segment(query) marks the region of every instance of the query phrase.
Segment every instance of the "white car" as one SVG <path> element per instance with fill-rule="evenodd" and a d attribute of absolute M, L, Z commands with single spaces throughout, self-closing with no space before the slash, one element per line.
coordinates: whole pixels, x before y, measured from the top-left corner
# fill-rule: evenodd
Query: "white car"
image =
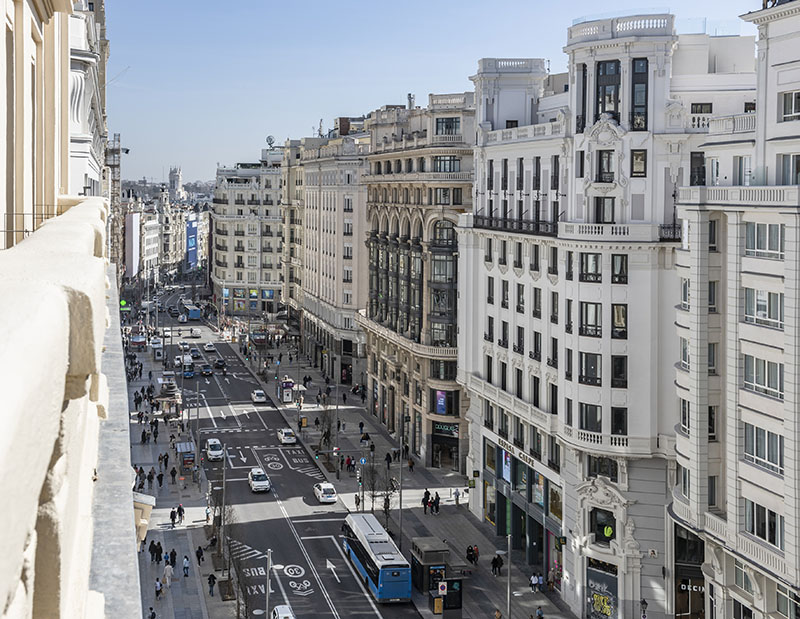
<path fill-rule="evenodd" d="M 178 321 L 180 323 L 186 323 L 188 319 L 186 314 L 181 314 L 180 316 L 179 314 Z"/>
<path fill-rule="evenodd" d="M 212 342 L 208 342 L 203 346 L 203 350 L 207 352 L 216 352 L 215 346 Z"/>
<path fill-rule="evenodd" d="M 183 362 L 183 357 L 180 355 L 174 357 L 174 367 L 179 368 L 182 366 Z"/>
<path fill-rule="evenodd" d="M 330 483 L 318 483 L 313 486 L 314 493 L 317 499 L 321 503 L 335 503 L 337 500 L 337 494 L 334 486 Z"/>
<path fill-rule="evenodd" d="M 269 492 L 271 489 L 271 483 L 265 472 L 262 468 L 255 467 L 251 469 L 248 475 L 248 480 L 250 488 L 252 492 Z"/>
<path fill-rule="evenodd" d="M 286 428 L 282 428 L 277 431 L 278 438 L 281 444 L 296 444 L 297 442 L 296 436 L 292 429 Z"/>
<path fill-rule="evenodd" d="M 257 389 L 251 392 L 251 401 L 254 403 L 266 403 L 267 399 L 266 395 L 264 391 L 259 389 Z"/>
<path fill-rule="evenodd" d="M 272 612 L 270 615 L 270 619 L 296 619 L 296 617 L 292 610 L 290 606 L 284 605 L 280 605 L 273 608 Z"/>
<path fill-rule="evenodd" d="M 220 441 L 215 438 L 207 439 L 206 448 L 207 457 L 209 461 L 219 461 L 223 460 L 224 456 L 224 450 L 222 445 Z"/>

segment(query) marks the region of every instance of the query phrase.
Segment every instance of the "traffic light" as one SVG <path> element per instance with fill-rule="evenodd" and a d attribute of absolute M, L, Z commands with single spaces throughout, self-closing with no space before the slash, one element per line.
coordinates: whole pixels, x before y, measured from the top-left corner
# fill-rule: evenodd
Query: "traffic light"
<path fill-rule="evenodd" d="M 361 468 L 357 469 L 357 481 L 359 486 L 363 485 L 362 484 L 362 479 Z"/>
<path fill-rule="evenodd" d="M 318 460 L 319 458 L 319 451 L 317 450 L 315 450 L 315 460 Z"/>

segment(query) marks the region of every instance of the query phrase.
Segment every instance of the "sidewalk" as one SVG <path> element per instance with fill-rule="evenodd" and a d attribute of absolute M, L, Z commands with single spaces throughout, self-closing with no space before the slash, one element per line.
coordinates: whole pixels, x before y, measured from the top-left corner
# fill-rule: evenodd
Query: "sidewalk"
<path fill-rule="evenodd" d="M 464 575 L 463 618 L 470 619 L 492 617 L 498 608 L 506 619 L 508 559 L 505 555 L 506 539 L 497 536 L 491 526 L 473 516 L 466 505 L 469 491 L 466 477 L 455 471 L 425 468 L 417 463 L 412 474 L 402 458 L 390 464 L 389 475 L 398 479 L 403 466 L 403 550 L 408 557 L 411 537 L 431 536 L 446 540 L 451 549 L 451 558 L 465 564 L 466 546 L 478 544 L 481 559 L 471 575 Z M 368 413 L 347 385 L 338 385 L 338 412 L 336 407 L 337 386 L 331 384 L 330 409 L 342 423 L 342 430 L 331 440 L 345 455 L 372 458 L 370 450 L 360 445 L 359 421 L 375 444 L 374 461 L 380 473 L 386 470 L 385 455 L 401 447 L 376 418 Z M 557 594 L 532 593 L 528 581 L 535 568 L 526 564 L 524 551 L 512 551 L 512 579 L 511 619 L 525 619 L 534 615 L 540 605 L 546 619 L 576 619 Z M 286 374 L 297 382 L 307 375 L 312 377 L 302 411 L 307 418 L 309 427 L 302 431 L 303 445 L 312 456 L 321 434 L 314 426 L 315 417 L 322 417 L 323 407 L 316 405 L 315 398 L 320 388 L 325 392 L 325 383 L 319 370 L 312 367 L 304 360 L 288 362 L 288 346 L 268 350 L 276 356 L 283 351 L 283 362 L 280 367 L 279 376 Z M 358 490 L 357 474 L 339 470 L 340 479 L 324 465 L 324 456 L 319 456 L 320 467 L 326 478 L 336 486 L 340 498 L 349 511 L 355 511 L 355 497 Z M 421 500 L 425 489 L 439 493 L 441 499 L 439 515 L 423 514 Z M 503 552 L 504 565 L 501 578 L 492 576 L 490 562 L 495 551 Z M 288 426 L 296 429 L 298 415 L 296 407 L 278 406 Z M 414 603 L 423 617 L 434 617 L 423 594 L 415 594 Z M 399 531 L 398 497 L 394 495 L 389 529 Z M 382 494 L 375 502 L 375 515 L 384 523 Z M 275 381 L 271 377 L 263 389 L 274 401 Z M 456 488 L 461 492 L 460 505 L 456 507 L 453 493 Z M 371 509 L 369 493 L 365 492 L 363 509 Z M 347 404 L 342 404 L 341 395 L 347 393 Z"/>
<path fill-rule="evenodd" d="M 157 613 L 158 619 L 226 619 L 235 617 L 235 604 L 223 602 L 216 592 L 213 598 L 208 595 L 207 579 L 209 574 L 214 572 L 210 552 L 206 554 L 204 562 L 198 566 L 194 551 L 198 546 L 207 544 L 205 530 L 206 486 L 201 467 L 201 483 L 192 482 L 190 474 L 182 482 L 180 474 L 173 485 L 168 472 L 164 470 L 163 486 L 159 488 L 158 482 L 154 480 L 152 489 L 145 486 L 143 492 L 156 497 L 156 504 L 152 511 L 146 541 L 139 555 L 142 606 L 146 612 L 151 605 Z M 152 467 L 159 473 L 158 453 L 169 453 L 168 470 L 177 463 L 176 452 L 169 448 L 169 435 L 173 432 L 181 440 L 191 440 L 188 433 L 180 433 L 177 428 L 169 429 L 159 420 L 159 442 L 141 443 L 141 432 L 145 424 L 138 424 L 131 396 L 130 403 L 130 424 L 131 460 L 135 467 L 142 466 L 146 473 Z M 155 601 L 155 580 L 163 576 L 164 563 L 151 563 L 147 547 L 151 541 L 161 542 L 164 552 L 169 553 L 174 547 L 177 557 L 171 588 L 164 587 L 159 601 Z M 149 370 L 153 369 L 154 383 L 162 368 L 160 363 L 152 360 L 150 354 L 143 352 L 136 355 L 143 365 L 142 378 L 128 382 L 129 394 L 150 384 L 147 378 Z M 182 503 L 185 510 L 184 521 L 173 529 L 169 517 L 171 509 Z M 183 556 L 190 558 L 189 578 L 183 576 Z"/>

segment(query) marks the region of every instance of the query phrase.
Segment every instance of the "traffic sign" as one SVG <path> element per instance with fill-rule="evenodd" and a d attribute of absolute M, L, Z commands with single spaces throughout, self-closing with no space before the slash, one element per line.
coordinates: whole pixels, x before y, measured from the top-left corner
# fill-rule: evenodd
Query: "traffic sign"
<path fill-rule="evenodd" d="M 440 595 L 445 596 L 447 595 L 447 587 L 448 587 L 446 582 L 439 582 L 438 585 L 438 591 Z"/>
<path fill-rule="evenodd" d="M 130 312 L 131 308 L 127 301 L 123 299 L 121 299 L 119 303 L 120 303 L 120 311 L 126 312 Z"/>
<path fill-rule="evenodd" d="M 367 461 L 365 457 L 361 457 L 359 461 L 362 465 L 366 464 L 366 460 Z"/>

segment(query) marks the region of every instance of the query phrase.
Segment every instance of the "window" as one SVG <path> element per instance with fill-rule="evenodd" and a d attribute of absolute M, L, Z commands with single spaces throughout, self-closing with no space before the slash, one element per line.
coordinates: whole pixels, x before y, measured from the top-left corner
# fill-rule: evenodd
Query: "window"
<path fill-rule="evenodd" d="M 628 375 L 627 356 L 623 355 L 612 355 L 611 360 L 611 386 L 614 388 L 627 388 L 628 382 Z"/>
<path fill-rule="evenodd" d="M 744 458 L 747 462 L 781 475 L 784 475 L 784 437 L 748 423 L 744 423 L 745 439 Z"/>
<path fill-rule="evenodd" d="M 506 120 L 506 129 L 515 128 L 519 127 L 518 126 L 518 120 Z"/>
<path fill-rule="evenodd" d="M 788 590 L 785 586 L 777 583 L 776 592 L 776 609 L 778 613 L 790 619 L 796 619 L 800 618 L 800 596 L 793 592 Z"/>
<path fill-rule="evenodd" d="M 631 151 L 631 177 L 638 178 L 642 178 L 647 176 L 647 150 L 636 149 Z"/>
<path fill-rule="evenodd" d="M 584 430 L 598 433 L 602 432 L 602 409 L 600 406 L 596 405 L 581 403 L 579 408 L 580 416 L 579 422 L 581 430 Z"/>
<path fill-rule="evenodd" d="M 507 241 L 503 240 L 504 241 L 500 241 L 500 247 L 498 259 L 498 265 L 507 265 Z"/>
<path fill-rule="evenodd" d="M 691 114 L 712 114 L 713 107 L 711 103 L 691 103 Z"/>
<path fill-rule="evenodd" d="M 614 150 L 600 150 L 598 153 L 598 174 L 596 180 L 597 182 L 610 183 L 614 182 Z"/>
<path fill-rule="evenodd" d="M 751 256 L 784 260 L 784 245 L 785 229 L 783 224 L 764 224 L 752 222 L 746 222 L 746 235 L 745 256 Z"/>
<path fill-rule="evenodd" d="M 744 568 L 744 566 L 739 560 L 734 560 L 735 585 L 747 593 L 752 594 L 753 590 L 751 581 Z M 734 609 L 736 619 L 743 619 L 744 617 L 748 617 L 748 619 L 752 619 L 752 612 L 748 615 L 736 615 L 736 609 Z"/>
<path fill-rule="evenodd" d="M 690 152 L 690 186 L 702 186 L 706 184 L 706 177 L 705 156 L 703 152 Z"/>
<path fill-rule="evenodd" d="M 350 291 L 343 291 L 343 303 L 344 305 L 348 305 L 352 304 L 352 292 Z"/>
<path fill-rule="evenodd" d="M 631 104 L 632 102 L 631 125 L 631 130 L 636 131 L 642 131 L 647 130 L 648 76 L 648 61 L 644 58 L 635 58 L 633 61 Z"/>
<path fill-rule="evenodd" d="M 615 223 L 615 216 L 614 212 L 615 208 L 615 199 L 612 197 L 595 197 L 595 223 L 603 224 L 608 223 Z"/>
<path fill-rule="evenodd" d="M 709 234 L 708 235 L 708 247 L 709 251 L 716 252 L 717 250 L 717 238 L 718 220 L 709 220 L 708 225 Z"/>
<path fill-rule="evenodd" d="M 533 349 L 532 351 L 534 360 L 541 360 L 541 346 L 542 348 L 541 339 L 541 333 L 534 331 L 533 338 Z"/>
<path fill-rule="evenodd" d="M 718 343 L 708 343 L 708 373 L 711 375 L 717 375 L 717 357 Z"/>
<path fill-rule="evenodd" d="M 567 251 L 565 261 L 565 277 L 568 281 L 573 279 L 573 259 L 574 251 Z"/>
<path fill-rule="evenodd" d="M 504 158 L 501 165 L 501 190 L 508 190 L 508 159 Z"/>
<path fill-rule="evenodd" d="M 557 324 L 558 322 L 558 310 L 559 306 L 558 299 L 559 301 L 558 292 L 551 291 L 551 300 L 550 304 L 551 312 L 550 319 L 552 323 Z"/>
<path fill-rule="evenodd" d="M 783 102 L 782 109 L 781 122 L 800 120 L 800 89 L 799 91 L 787 92 L 781 94 Z"/>
<path fill-rule="evenodd" d="M 583 384 L 601 386 L 601 362 L 602 358 L 600 354 L 580 352 L 579 357 L 580 370 L 579 377 L 579 381 Z"/>
<path fill-rule="evenodd" d="M 679 417 L 680 415 L 679 426 L 681 431 L 688 436 L 690 435 L 691 406 L 689 401 L 681 398 L 679 400 Z"/>
<path fill-rule="evenodd" d="M 491 342 L 494 338 L 494 318 L 491 316 L 487 316 L 487 330 L 485 339 Z"/>
<path fill-rule="evenodd" d="M 531 247 L 531 252 L 530 271 L 540 271 L 539 245 L 534 245 L 529 246 Z"/>
<path fill-rule="evenodd" d="M 587 458 L 587 477 L 592 478 L 601 475 L 607 477 L 614 482 L 618 482 L 618 466 L 616 461 L 611 458 L 588 455 Z"/>
<path fill-rule="evenodd" d="M 489 160 L 487 168 L 487 190 L 492 192 L 494 184 L 494 160 Z M 490 209 L 490 215 L 492 210 Z"/>
<path fill-rule="evenodd" d="M 566 425 L 572 427 L 573 423 L 573 417 L 572 400 L 568 398 L 565 398 L 565 421 Z"/>
<path fill-rule="evenodd" d="M 541 317 L 541 289 L 537 287 L 534 287 L 533 290 L 532 311 L 532 315 L 537 318 Z"/>
<path fill-rule="evenodd" d="M 494 409 L 492 405 L 485 401 L 484 412 L 484 426 L 490 429 L 494 429 Z"/>
<path fill-rule="evenodd" d="M 454 255 L 440 254 L 432 254 L 431 259 L 431 281 L 437 283 L 453 283 L 455 279 L 456 264 Z"/>
<path fill-rule="evenodd" d="M 433 159 L 433 172 L 447 173 L 456 172 L 460 172 L 460 158 L 456 156 L 435 156 Z"/>
<path fill-rule="evenodd" d="M 452 188 L 452 205 L 462 205 L 462 188 Z"/>
<path fill-rule="evenodd" d="M 550 248 L 550 253 L 548 269 L 548 273 L 553 274 L 558 274 L 558 248 L 554 246 Z"/>
<path fill-rule="evenodd" d="M 616 521 L 613 512 L 598 508 L 593 508 L 590 513 L 590 530 L 594 535 L 594 542 L 601 545 L 608 546 L 611 540 L 616 539 Z"/>
<path fill-rule="evenodd" d="M 514 373 L 515 371 L 515 396 L 521 400 L 523 396 L 523 373 L 521 368 L 515 368 Z M 522 445 L 522 439 L 520 434 L 520 448 Z"/>
<path fill-rule="evenodd" d="M 680 286 L 681 296 L 680 309 L 687 311 L 690 309 L 690 280 L 687 278 L 680 278 Z"/>
<path fill-rule="evenodd" d="M 716 496 L 717 498 L 717 484 L 718 480 L 717 476 L 708 476 L 707 480 L 708 482 L 708 503 L 709 507 L 715 507 L 717 504 Z"/>
<path fill-rule="evenodd" d="M 627 304 L 612 304 L 611 308 L 612 312 L 612 331 L 611 335 L 612 339 L 627 339 L 628 334 L 627 327 Z"/>
<path fill-rule="evenodd" d="M 619 122 L 619 102 L 620 80 L 620 65 L 619 61 L 614 60 L 612 61 L 603 61 L 597 63 L 597 89 L 595 109 L 596 109 L 596 119 L 599 119 L 599 114 L 604 113 L 609 114 Z"/>
<path fill-rule="evenodd" d="M 353 281 L 352 278 L 352 267 L 344 267 L 343 272 L 343 282 L 349 283 Z"/>
<path fill-rule="evenodd" d="M 524 159 L 521 157 L 517 159 L 517 170 L 516 185 L 516 189 L 520 191 L 523 190 L 524 163 Z M 521 215 L 517 218 L 521 219 Z"/>
<path fill-rule="evenodd" d="M 754 113 L 756 110 L 756 102 L 754 101 L 750 101 L 748 102 L 744 102 L 744 110 L 743 108 L 744 113 Z"/>
<path fill-rule="evenodd" d="M 601 337 L 602 333 L 602 306 L 600 303 L 580 302 L 580 325 L 579 329 L 580 335 L 595 337 Z"/>
<path fill-rule="evenodd" d="M 435 205 L 451 205 L 450 192 L 450 188 L 435 188 Z"/>
<path fill-rule="evenodd" d="M 491 305 L 494 304 L 494 278 L 490 276 L 487 279 L 487 303 Z"/>
<path fill-rule="evenodd" d="M 572 380 L 573 364 L 573 353 L 572 349 L 565 348 L 565 380 Z"/>
<path fill-rule="evenodd" d="M 708 441 L 717 441 L 717 414 L 718 406 L 708 406 Z"/>
<path fill-rule="evenodd" d="M 447 118 L 436 118 L 436 135 L 460 135 L 460 117 L 449 117 Z"/>
<path fill-rule="evenodd" d="M 488 384 L 493 384 L 493 358 L 488 355 L 485 358 L 485 379 Z"/>
<path fill-rule="evenodd" d="M 784 396 L 784 364 L 765 360 L 749 355 L 744 355 L 744 388 L 749 390 L 782 400 Z"/>
<path fill-rule="evenodd" d="M 624 284 L 628 284 L 628 256 L 623 254 L 614 254 L 611 261 L 612 271 L 611 279 L 612 283 Z"/>
<path fill-rule="evenodd" d="M 493 247 L 491 238 L 486 238 L 486 248 L 484 260 L 490 263 L 493 261 Z"/>
<path fill-rule="evenodd" d="M 677 464 L 678 484 L 680 492 L 687 500 L 690 496 L 691 482 L 691 475 L 690 470 Z"/>
<path fill-rule="evenodd" d="M 627 408 L 619 407 L 611 407 L 611 435 L 619 435 L 626 436 L 628 432 L 627 427 Z"/>
<path fill-rule="evenodd" d="M 558 341 L 556 337 L 551 337 L 550 355 L 547 361 L 550 366 L 557 368 L 558 366 Z"/>
<path fill-rule="evenodd" d="M 501 323 L 501 332 L 498 344 L 503 347 L 508 348 L 509 324 L 507 321 L 503 320 Z"/>
<path fill-rule="evenodd" d="M 744 318 L 745 322 L 781 329 L 784 329 L 784 294 L 752 289 L 753 288 L 745 288 L 745 311 Z"/>
<path fill-rule="evenodd" d="M 525 306 L 524 296 L 525 284 L 516 283 L 516 311 L 520 313 L 524 313 L 524 304 Z"/>
<path fill-rule="evenodd" d="M 556 518 L 560 521 L 562 516 L 562 507 L 560 489 L 553 484 L 550 484 L 549 505 L 549 509 L 550 515 Z M 549 448 L 548 466 L 557 472 L 560 471 L 560 458 L 561 448 L 555 435 L 550 435 L 548 444 Z"/>
<path fill-rule="evenodd" d="M 530 450 L 532 454 L 536 459 L 541 460 L 542 454 L 542 436 L 540 432 L 535 427 L 531 426 L 530 439 Z"/>
<path fill-rule="evenodd" d="M 749 186 L 751 183 L 752 170 L 751 165 L 751 156 L 735 156 L 733 159 L 733 185 Z"/>
<path fill-rule="evenodd" d="M 514 346 L 514 351 L 520 354 L 524 354 L 525 338 L 525 331 L 523 326 L 516 326 L 516 342 Z"/>
<path fill-rule="evenodd" d="M 575 158 L 575 178 L 583 178 L 585 173 L 584 168 L 584 156 L 585 154 L 583 150 L 577 150 Z"/>
<path fill-rule="evenodd" d="M 539 377 L 533 376 L 531 382 L 531 399 L 532 403 L 536 408 L 540 407 L 540 402 L 541 382 Z"/>
<path fill-rule="evenodd" d="M 688 371 L 690 368 L 690 352 L 688 339 L 680 337 L 679 339 L 680 365 L 681 369 Z"/>
<path fill-rule="evenodd" d="M 755 536 L 782 550 L 784 547 L 784 517 L 769 509 L 764 506 L 745 498 L 745 531 L 750 534 Z"/>
<path fill-rule="evenodd" d="M 800 155 L 796 154 L 779 155 L 780 165 L 780 184 L 785 185 L 795 185 L 800 184 Z"/>
<path fill-rule="evenodd" d="M 601 254 L 597 253 L 582 253 L 580 255 L 580 281 L 589 282 L 601 282 L 602 278 L 602 265 Z"/>
<path fill-rule="evenodd" d="M 509 304 L 509 280 L 501 280 L 501 306 L 504 308 L 508 308 Z"/>

